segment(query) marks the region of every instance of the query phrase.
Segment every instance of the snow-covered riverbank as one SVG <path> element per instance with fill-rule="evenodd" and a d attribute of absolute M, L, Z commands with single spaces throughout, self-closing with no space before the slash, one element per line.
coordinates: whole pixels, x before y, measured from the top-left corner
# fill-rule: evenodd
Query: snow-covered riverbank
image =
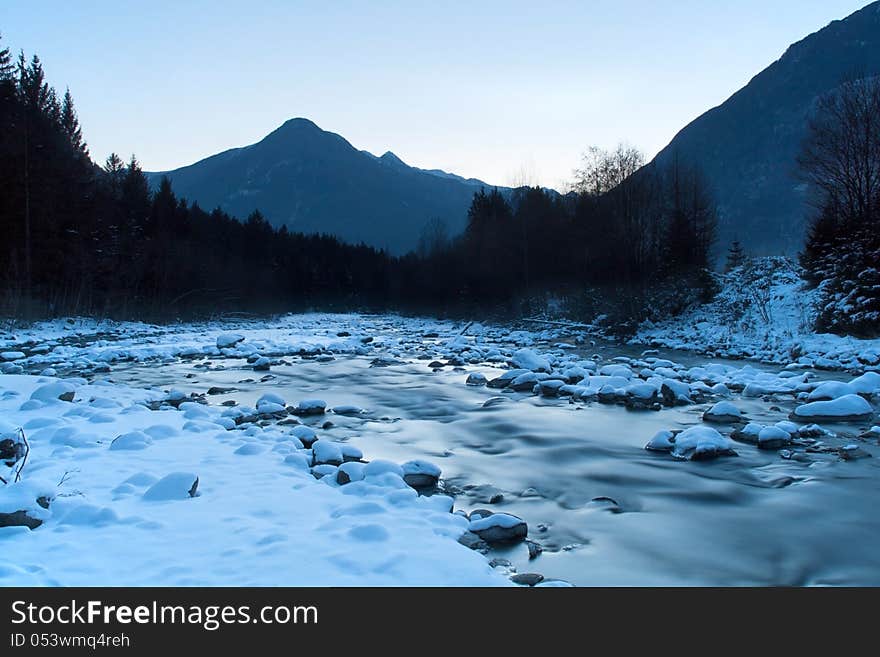
<path fill-rule="evenodd" d="M 880 339 L 864 340 L 846 336 L 816 333 L 813 329 L 817 313 L 818 294 L 805 286 L 794 263 L 784 258 L 762 258 L 722 276 L 723 289 L 711 303 L 695 307 L 684 314 L 655 324 L 646 321 L 631 341 L 635 344 L 644 344 L 697 352 L 718 357 L 758 359 L 781 364 L 793 362 L 825 369 L 857 369 L 867 366 L 880 367 Z"/>

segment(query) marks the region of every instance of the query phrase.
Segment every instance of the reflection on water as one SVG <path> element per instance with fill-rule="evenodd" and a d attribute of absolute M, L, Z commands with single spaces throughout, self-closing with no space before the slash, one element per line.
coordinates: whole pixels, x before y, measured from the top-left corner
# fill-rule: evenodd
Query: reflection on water
<path fill-rule="evenodd" d="M 520 572 L 535 572 L 581 585 L 737 585 L 880 584 L 880 513 L 880 458 L 843 462 L 833 455 L 815 454 L 811 464 L 782 459 L 775 451 L 759 451 L 753 445 L 737 444 L 738 457 L 706 462 L 681 462 L 642 449 L 656 431 L 696 424 L 707 405 L 636 412 L 621 407 L 504 393 L 505 402 L 484 409 L 481 404 L 499 391 L 463 385 L 468 372 L 481 371 L 491 377 L 500 372 L 481 365 L 432 372 L 422 360 L 386 367 L 370 367 L 370 358 L 344 357 L 328 362 L 301 359 L 288 366 L 272 367 L 273 378 L 263 383 L 242 360 L 218 360 L 213 364 L 227 369 L 207 370 L 197 362 L 114 368 L 113 380 L 135 385 L 169 387 L 204 392 L 211 386 L 237 387 L 237 391 L 208 398 L 213 405 L 231 399 L 250 406 L 268 389 L 290 401 L 318 397 L 333 405 L 353 404 L 370 411 L 362 417 L 330 415 L 306 422 L 319 426 L 329 419 L 335 426 L 319 432 L 330 439 L 351 441 L 369 458 L 428 459 L 440 465 L 447 488 L 457 495 L 456 509 L 490 508 L 519 515 L 529 523 L 529 538 L 543 545 L 544 553 L 530 562 L 525 544 L 493 552 L 490 557 L 509 559 Z M 733 398 L 750 419 L 772 423 L 785 418 L 793 406 L 791 398 L 768 401 Z M 854 436 L 862 427 L 823 425 Z M 678 362 L 694 364 L 706 359 L 676 354 Z M 829 442 L 845 444 L 847 436 Z M 863 446 L 876 455 L 877 446 Z"/>

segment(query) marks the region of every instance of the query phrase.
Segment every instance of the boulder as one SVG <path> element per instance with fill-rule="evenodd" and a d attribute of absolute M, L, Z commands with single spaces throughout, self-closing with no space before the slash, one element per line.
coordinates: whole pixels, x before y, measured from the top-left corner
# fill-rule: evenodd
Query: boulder
<path fill-rule="evenodd" d="M 216 338 L 216 345 L 218 349 L 227 349 L 235 346 L 246 339 L 244 336 L 237 333 L 224 333 Z"/>
<path fill-rule="evenodd" d="M 72 402 L 75 395 L 75 388 L 72 384 L 62 381 L 58 381 L 38 387 L 31 395 L 29 399 L 45 402 L 53 402 L 59 400 L 65 402 Z"/>
<path fill-rule="evenodd" d="M 759 449 L 774 450 L 783 448 L 791 443 L 791 435 L 787 432 L 779 427 L 775 426 L 767 426 L 759 431 L 757 444 Z"/>
<path fill-rule="evenodd" d="M 676 435 L 672 452 L 674 457 L 686 460 L 707 460 L 722 456 L 735 456 L 736 452 L 732 448 L 730 441 L 713 428 L 702 426 L 693 426 Z"/>
<path fill-rule="evenodd" d="M 165 476 L 150 487 L 143 495 L 143 499 L 150 501 L 159 501 L 180 500 L 196 497 L 199 483 L 199 477 L 193 473 L 183 472 L 176 472 Z"/>
<path fill-rule="evenodd" d="M 514 583 L 523 586 L 533 587 L 544 580 L 544 576 L 538 573 L 522 573 L 513 575 L 510 579 Z"/>
<path fill-rule="evenodd" d="M 720 401 L 704 412 L 702 418 L 704 422 L 720 423 L 727 424 L 742 421 L 742 412 L 733 404 L 726 401 Z"/>
<path fill-rule="evenodd" d="M 874 412 L 871 404 L 862 397 L 856 394 L 848 394 L 829 401 L 815 401 L 796 407 L 792 415 L 792 420 L 804 420 L 813 422 L 824 420 L 849 421 L 859 421 L 870 418 Z"/>
<path fill-rule="evenodd" d="M 417 489 L 429 489 L 433 488 L 437 485 L 442 470 L 434 464 L 424 460 L 419 459 L 406 462 L 401 466 L 404 481 L 411 487 Z"/>
<path fill-rule="evenodd" d="M 293 413 L 300 416 L 318 415 L 326 413 L 327 404 L 325 401 L 318 399 L 300 401 L 297 406 L 293 409 Z"/>
<path fill-rule="evenodd" d="M 505 513 L 495 513 L 486 517 L 482 517 L 470 521 L 468 529 L 480 538 L 490 544 L 498 544 L 518 542 L 525 539 L 528 532 L 527 523 L 519 517 Z"/>

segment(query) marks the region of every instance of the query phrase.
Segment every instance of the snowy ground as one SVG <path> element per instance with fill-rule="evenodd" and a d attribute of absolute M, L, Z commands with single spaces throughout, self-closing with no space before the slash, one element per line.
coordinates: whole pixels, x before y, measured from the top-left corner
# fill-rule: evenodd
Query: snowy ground
<path fill-rule="evenodd" d="M 21 511 L 41 525 L 0 527 L 0 585 L 505 585 L 517 566 L 587 583 L 865 583 L 878 571 L 872 551 L 852 545 L 846 555 L 826 549 L 827 541 L 850 541 L 856 524 L 874 540 L 880 531 L 860 510 L 876 493 L 876 413 L 880 376 L 854 354 L 859 375 L 817 373 L 818 357 L 772 369 L 733 363 L 684 362 L 639 349 L 590 354 L 601 347 L 561 326 L 538 332 L 399 316 L 291 315 L 274 320 L 158 326 L 78 320 L 56 321 L 0 334 L 0 436 L 15 444 L 20 426 L 31 448 L 19 482 L 0 487 L 0 517 Z M 782 571 L 724 536 L 765 536 L 753 548 L 772 552 L 788 518 L 803 535 L 793 574 Z M 811 525 L 817 500 L 833 501 L 839 508 L 834 526 Z M 479 552 L 501 537 L 521 547 L 492 562 Z M 441 475 L 439 494 L 421 495 L 411 486 Z M 705 461 L 736 453 L 735 465 L 706 470 Z M 235 404 L 227 393 L 205 391 L 215 381 L 236 385 Z M 0 474 L 12 482 L 23 460 L 13 458 Z M 504 490 L 466 484 L 478 475 Z"/>
<path fill-rule="evenodd" d="M 32 449 L 19 483 L 0 488 L 0 512 L 24 511 L 45 523 L 33 532 L 25 527 L 0 528 L 0 583 L 10 585 L 499 585 L 508 581 L 490 568 L 484 557 L 456 542 L 469 523 L 451 512 L 452 500 L 444 495 L 420 496 L 392 471 L 371 475 L 341 488 L 310 474 L 310 454 L 289 431 L 252 425 L 246 430 L 227 430 L 235 425 L 226 408 L 190 402 L 151 411 L 144 403 L 175 396 L 69 375 L 102 371 L 101 364 L 174 358 L 194 350 L 218 356 L 216 325 L 173 330 L 137 325 L 77 321 L 42 324 L 5 339 L 28 348 L 28 359 L 4 349 L 8 371 L 52 365 L 65 371 L 65 388 L 59 388 L 54 377 L 7 374 L 0 377 L 0 411 L 6 436 L 22 426 Z M 259 349 L 266 354 L 332 346 L 338 352 L 363 350 L 360 338 L 342 339 L 315 330 L 326 318 L 298 321 L 296 333 L 282 323 L 268 330 L 242 328 L 249 338 L 243 354 Z M 57 399 L 67 389 L 76 395 L 70 402 Z M 40 496 L 52 500 L 48 510 L 36 504 Z M 196 497 L 188 492 L 198 477 Z"/>
<path fill-rule="evenodd" d="M 657 345 L 676 349 L 696 351 L 722 357 L 751 358 L 778 363 L 796 362 L 828 369 L 859 369 L 863 366 L 880 366 L 880 339 L 865 340 L 828 334 L 815 334 L 811 328 L 816 316 L 816 293 L 805 287 L 794 264 L 785 258 L 762 258 L 725 276 L 722 291 L 712 303 L 697 307 L 683 315 L 657 324 L 646 323 L 632 339 L 632 343 Z"/>

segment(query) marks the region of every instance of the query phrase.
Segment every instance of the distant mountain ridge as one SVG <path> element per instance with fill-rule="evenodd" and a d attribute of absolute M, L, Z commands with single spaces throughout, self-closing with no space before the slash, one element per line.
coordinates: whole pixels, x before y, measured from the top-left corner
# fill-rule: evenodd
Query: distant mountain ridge
<path fill-rule="evenodd" d="M 397 155 L 390 151 L 385 152 L 382 156 L 376 156 L 368 151 L 362 150 L 361 152 L 371 157 L 388 166 L 409 169 L 437 176 L 446 179 L 456 180 L 461 182 L 479 187 L 491 187 L 487 183 L 475 178 L 467 178 L 439 169 L 424 169 L 410 166 L 401 160 Z"/>
<path fill-rule="evenodd" d="M 706 112 L 681 130 L 653 162 L 667 165 L 675 156 L 701 168 L 715 194 L 719 207 L 719 249 L 723 251 L 733 239 L 739 239 L 754 255 L 791 254 L 801 249 L 809 208 L 806 187 L 798 180 L 796 159 L 807 130 L 808 119 L 817 97 L 836 88 L 846 77 L 872 77 L 880 74 L 880 2 L 874 2 L 844 19 L 836 21 L 790 46 L 779 60 L 769 66 L 721 105 Z"/>
<path fill-rule="evenodd" d="M 409 166 L 390 151 L 380 156 L 356 149 L 340 135 L 322 130 L 309 119 L 295 118 L 290 120 L 255 144 L 226 151 L 174 171 L 147 173 L 154 186 L 163 175 L 170 178 L 177 194 L 208 209 L 218 207 L 242 219 L 258 208 L 274 226 L 287 226 L 290 231 L 332 234 L 347 242 L 365 243 L 399 255 L 414 248 L 424 225 L 436 216 L 446 222 L 450 234 L 457 234 L 465 228 L 467 210 L 474 194 L 485 183 L 437 170 L 424 170 Z"/>

